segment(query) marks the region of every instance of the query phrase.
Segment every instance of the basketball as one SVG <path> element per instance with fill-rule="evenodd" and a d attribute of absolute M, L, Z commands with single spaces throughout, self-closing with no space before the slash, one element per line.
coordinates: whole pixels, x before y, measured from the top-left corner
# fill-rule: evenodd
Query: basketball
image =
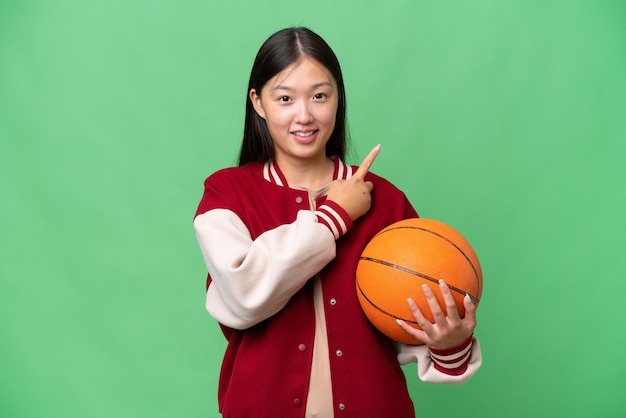
<path fill-rule="evenodd" d="M 438 280 L 443 279 L 448 286 L 455 300 L 460 316 L 464 317 L 463 299 L 467 293 L 475 305 L 479 303 L 482 291 L 482 271 L 477 256 L 469 243 L 458 231 L 446 224 L 436 220 L 420 218 L 411 218 L 393 224 L 385 228 L 372 238 L 363 251 L 358 262 L 356 272 L 356 289 L 359 302 L 365 314 L 371 323 L 383 333 L 394 340 L 414 345 L 423 344 L 398 326 L 396 319 L 401 319 L 415 328 L 419 328 L 407 303 L 407 298 L 412 298 L 429 321 L 435 322 L 422 289 L 422 284 L 427 284 L 436 296 L 443 311 L 447 314 L 445 304 L 439 288 Z"/>

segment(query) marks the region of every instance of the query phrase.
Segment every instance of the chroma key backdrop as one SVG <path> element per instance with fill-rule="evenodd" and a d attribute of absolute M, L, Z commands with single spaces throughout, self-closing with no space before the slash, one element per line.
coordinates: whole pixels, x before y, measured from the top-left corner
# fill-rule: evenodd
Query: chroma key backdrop
<path fill-rule="evenodd" d="M 464 234 L 479 256 L 485 278 L 476 333 L 481 342 L 485 363 L 475 376 L 461 387 L 420 383 L 414 365 L 404 367 L 418 417 L 626 417 L 623 383 L 626 347 L 625 166 L 626 152 L 626 3 L 618 0 L 285 1 L 3 0 L 0 9 L 0 416 L 10 418 L 217 417 L 217 381 L 225 342 L 218 326 L 203 308 L 206 271 L 191 224 L 205 178 L 215 170 L 235 164 L 242 134 L 247 81 L 256 50 L 271 33 L 287 26 L 306 25 L 323 36 L 339 56 L 346 82 L 351 145 L 348 162 L 357 164 L 376 143 L 383 147 L 372 169 L 403 189 L 421 216 L 445 222 Z"/>

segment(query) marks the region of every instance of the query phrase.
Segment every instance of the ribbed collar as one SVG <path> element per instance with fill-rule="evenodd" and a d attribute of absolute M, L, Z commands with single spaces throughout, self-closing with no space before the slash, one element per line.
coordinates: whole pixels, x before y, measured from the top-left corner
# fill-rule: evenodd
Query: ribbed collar
<path fill-rule="evenodd" d="M 263 167 L 263 176 L 265 180 L 282 187 L 289 187 L 287 181 L 277 163 L 273 160 L 265 163 Z M 348 180 L 353 174 L 353 167 L 344 163 L 339 157 L 333 156 L 334 166 L 333 180 Z"/>

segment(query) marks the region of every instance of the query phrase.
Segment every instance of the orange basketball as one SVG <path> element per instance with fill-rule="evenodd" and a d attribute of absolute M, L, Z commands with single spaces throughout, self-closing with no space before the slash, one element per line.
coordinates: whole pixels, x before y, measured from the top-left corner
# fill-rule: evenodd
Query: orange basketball
<path fill-rule="evenodd" d="M 442 309 L 446 310 L 439 288 L 438 280 L 443 279 L 450 289 L 455 300 L 460 316 L 464 315 L 463 299 L 467 293 L 471 298 L 474 304 L 478 304 L 482 291 L 482 271 L 477 256 L 468 242 L 458 231 L 439 221 L 421 218 L 411 218 L 390 225 L 374 236 L 364 249 L 358 263 L 356 273 L 356 288 L 359 301 L 364 312 L 372 324 L 382 332 L 394 340 L 410 344 L 423 344 L 406 332 L 397 324 L 396 319 L 401 319 L 415 328 L 419 328 L 407 304 L 407 298 L 412 298 L 420 308 L 425 317 L 434 323 L 434 319 L 422 290 L 422 284 L 427 284 L 436 296 Z"/>

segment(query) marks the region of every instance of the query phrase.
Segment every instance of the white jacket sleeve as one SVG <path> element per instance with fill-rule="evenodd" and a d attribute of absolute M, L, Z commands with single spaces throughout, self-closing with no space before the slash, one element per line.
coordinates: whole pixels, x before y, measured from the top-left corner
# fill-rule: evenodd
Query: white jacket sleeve
<path fill-rule="evenodd" d="M 253 241 L 243 221 L 233 212 L 225 209 L 214 209 L 199 215 L 194 220 L 194 227 L 201 251 L 212 280 L 207 292 L 206 308 L 219 323 L 235 329 L 246 329 L 277 313 L 304 284 L 334 258 L 336 253 L 335 234 L 326 223 L 320 220 L 319 213 L 304 210 L 299 212 L 295 221 L 264 232 Z"/>
<path fill-rule="evenodd" d="M 409 345 L 396 342 L 395 345 L 398 356 L 398 360 L 400 364 L 407 364 L 413 362 L 417 362 L 417 373 L 420 380 L 432 383 L 459 384 L 463 383 L 469 379 L 478 369 L 482 363 L 482 356 L 478 339 L 472 336 L 471 343 L 465 347 L 461 347 L 459 351 L 455 351 L 447 355 L 433 352 L 425 345 Z"/>

